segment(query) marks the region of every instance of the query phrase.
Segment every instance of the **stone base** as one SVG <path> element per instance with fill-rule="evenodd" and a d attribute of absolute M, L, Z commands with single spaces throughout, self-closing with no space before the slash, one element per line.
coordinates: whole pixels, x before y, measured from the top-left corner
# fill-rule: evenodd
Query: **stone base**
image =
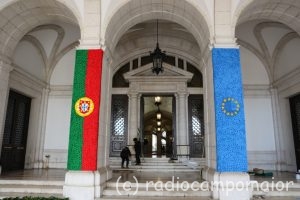
<path fill-rule="evenodd" d="M 100 197 L 102 192 L 105 187 L 106 181 L 110 179 L 111 179 L 112 175 L 111 170 L 108 168 L 103 167 L 105 168 L 102 168 L 97 171 L 70 171 L 66 173 L 65 180 L 65 184 L 63 188 L 63 193 L 64 197 L 68 197 L 71 200 L 93 200 Z"/>
<path fill-rule="evenodd" d="M 106 186 L 106 182 L 112 178 L 112 170 L 108 167 L 102 167 L 104 168 L 100 168 L 98 171 L 100 175 L 99 186 L 98 190 L 96 191 L 99 192 L 99 196 L 98 194 L 97 197 L 101 197 L 103 191 Z"/>
<path fill-rule="evenodd" d="M 252 196 L 252 189 L 249 184 L 251 184 L 249 174 L 241 172 L 216 172 L 215 169 L 206 167 L 202 171 L 202 178 L 210 183 L 211 188 L 212 192 L 212 198 L 214 199 L 225 200 L 250 200 Z"/>
<path fill-rule="evenodd" d="M 83 200 L 81 199 L 89 200 L 93 200 L 95 199 L 97 186 L 99 183 L 97 185 L 97 179 L 100 180 L 99 175 L 97 171 L 93 172 L 94 171 L 70 171 L 66 173 L 65 180 L 65 184 L 63 188 L 63 195 L 71 200 Z"/>

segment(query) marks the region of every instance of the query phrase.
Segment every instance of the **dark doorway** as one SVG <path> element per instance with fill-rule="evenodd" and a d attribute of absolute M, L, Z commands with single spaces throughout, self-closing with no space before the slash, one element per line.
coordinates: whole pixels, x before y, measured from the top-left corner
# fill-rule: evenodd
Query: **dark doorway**
<path fill-rule="evenodd" d="M 112 95 L 111 112 L 111 125 L 110 146 L 110 156 L 113 157 L 119 157 L 122 149 L 124 147 L 127 145 L 128 127 L 128 96 L 126 95 Z"/>
<path fill-rule="evenodd" d="M 140 139 L 144 141 L 143 149 L 143 153 L 144 157 L 160 158 L 161 157 L 172 157 L 173 155 L 175 129 L 174 128 L 173 118 L 175 110 L 174 96 L 170 95 L 144 95 L 141 99 L 141 123 L 140 123 L 142 135 Z M 159 97 L 160 101 L 159 103 L 155 102 L 155 98 Z"/>
<path fill-rule="evenodd" d="M 297 95 L 297 96 L 290 98 L 290 106 L 292 122 L 293 132 L 294 139 L 295 151 L 297 165 L 297 169 L 300 169 L 300 94 Z"/>
<path fill-rule="evenodd" d="M 2 170 L 5 171 L 21 170 L 24 169 L 25 156 L 28 130 L 29 119 L 31 102 L 31 98 L 25 96 L 14 91 L 10 91 L 9 96 L 7 107 L 6 117 L 4 131 L 1 155 L 1 160 Z"/>

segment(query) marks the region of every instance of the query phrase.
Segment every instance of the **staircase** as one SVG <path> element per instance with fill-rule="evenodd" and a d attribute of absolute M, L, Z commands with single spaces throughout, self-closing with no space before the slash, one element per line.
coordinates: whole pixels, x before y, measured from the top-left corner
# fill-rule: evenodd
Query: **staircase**
<path fill-rule="evenodd" d="M 190 172 L 194 171 L 195 172 L 199 172 L 201 168 L 200 165 L 204 166 L 205 160 L 176 160 L 172 160 L 172 161 L 168 158 L 141 158 L 142 164 L 136 166 L 134 162 L 135 161 L 130 161 L 129 168 L 129 170 L 144 171 L 173 171 L 186 172 Z M 121 169 L 121 159 L 116 157 L 112 157 L 111 159 L 110 157 L 110 166 L 113 170 L 117 170 Z"/>
<path fill-rule="evenodd" d="M 16 197 L 31 196 L 48 197 L 52 196 L 57 197 L 61 197 L 62 199 L 63 187 L 64 181 L 54 181 L 34 180 L 0 180 L 0 199 L 2 199 L 6 197 Z"/>
<path fill-rule="evenodd" d="M 194 199 L 203 200 L 209 200 L 212 193 L 208 184 L 202 184 L 200 172 L 201 166 L 201 161 L 193 162 L 170 161 L 166 158 L 153 159 L 149 158 L 142 159 L 142 165 L 136 166 L 131 164 L 128 169 L 122 169 L 120 165 L 121 162 L 119 158 L 111 158 L 110 160 L 113 171 L 113 178 L 106 183 L 106 187 L 102 193 L 103 196 L 98 200 L 134 200 L 139 199 L 150 200 L 160 200 L 164 199 L 171 200 L 190 200 Z M 62 198 L 64 179 L 64 171 L 52 173 L 49 169 L 49 177 L 43 181 L 41 176 L 33 176 L 32 180 L 28 177 L 2 177 L 0 180 L 0 199 L 7 197 L 35 196 L 44 197 L 48 197 L 53 196 Z M 281 174 L 275 174 L 275 179 L 269 178 L 255 178 L 259 183 L 254 185 L 253 200 L 260 199 L 270 199 L 285 200 L 300 197 L 300 183 L 294 178 L 294 174 L 284 172 Z M 280 181 L 286 183 L 289 181 L 294 181 L 294 184 L 290 184 L 288 190 L 281 184 L 278 186 L 283 189 L 280 191 L 273 187 Z M 54 179 L 53 174 L 59 174 Z M 52 177 L 52 180 L 47 179 Z"/>
<path fill-rule="evenodd" d="M 194 190 L 187 187 L 185 188 L 186 183 L 182 185 L 182 182 L 177 184 L 175 179 L 174 186 L 173 188 L 170 180 L 169 184 L 168 181 L 163 181 L 159 184 L 155 185 L 156 182 L 153 181 L 153 184 L 148 182 L 138 183 L 138 186 L 136 183 L 130 184 L 123 182 L 107 182 L 107 188 L 104 190 L 102 199 L 112 199 L 116 200 L 127 199 L 151 199 L 155 198 L 160 199 L 165 199 L 167 198 L 172 199 L 176 198 L 177 199 L 186 199 L 193 198 L 197 197 L 198 200 L 201 197 L 210 197 L 211 193 L 207 187 L 207 191 L 201 191 L 200 187 L 194 187 Z"/>
<path fill-rule="evenodd" d="M 207 199 L 212 195 L 207 186 L 200 188 L 200 167 L 199 162 L 192 161 L 188 162 L 182 162 L 177 160 L 171 161 L 167 158 L 146 158 L 142 159 L 142 164 L 137 166 L 135 165 L 129 165 L 129 169 L 122 169 L 120 165 L 121 162 L 119 158 L 110 158 L 110 165 L 113 170 L 113 179 L 107 182 L 107 186 L 103 193 L 102 199 L 111 199 L 115 200 L 128 199 L 175 199 L 183 199 L 187 200 L 196 198 L 202 200 Z M 192 182 L 195 182 L 192 189 L 191 187 Z"/>

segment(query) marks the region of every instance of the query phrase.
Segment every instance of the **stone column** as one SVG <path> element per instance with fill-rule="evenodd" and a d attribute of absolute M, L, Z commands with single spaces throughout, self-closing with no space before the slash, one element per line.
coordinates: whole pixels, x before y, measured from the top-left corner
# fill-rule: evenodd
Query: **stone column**
<path fill-rule="evenodd" d="M 250 178 L 247 172 L 248 168 L 246 142 L 243 89 L 240 62 L 240 51 L 235 42 L 236 40 L 232 26 L 232 19 L 231 14 L 232 4 L 232 0 L 214 0 L 214 35 L 212 43 L 213 84 L 214 98 L 215 127 L 216 149 L 216 169 L 210 168 L 208 169 L 206 178 L 214 183 L 213 188 L 213 198 L 223 200 L 250 200 L 252 193 L 249 187 Z"/>
<path fill-rule="evenodd" d="M 186 121 L 187 123 L 186 107 L 186 103 L 187 93 L 183 92 L 179 92 L 181 93 L 178 93 L 178 109 L 179 107 L 178 114 L 178 141 L 179 139 L 178 144 L 186 145 L 188 143 L 187 138 L 187 126 Z"/>
<path fill-rule="evenodd" d="M 101 89 L 103 50 L 101 45 L 101 36 L 104 31 L 101 26 L 101 1 L 97 0 L 85 0 L 83 3 L 83 21 L 82 21 L 80 46 L 76 53 L 76 63 L 73 87 L 72 108 L 72 112 L 71 123 L 68 158 L 68 171 L 65 178 L 64 193 L 70 200 L 93 200 L 100 197 L 100 177 L 101 173 L 97 169 L 98 138 L 99 132 L 99 124 L 101 120 L 99 112 L 100 107 L 104 107 L 104 105 L 100 105 L 102 92 L 100 93 Z M 88 67 L 86 72 L 90 78 L 85 83 L 86 89 L 84 92 L 82 83 L 83 76 L 85 73 L 84 67 Z M 87 56 L 89 62 L 84 62 L 79 57 L 84 58 L 86 54 L 82 51 L 88 51 Z M 78 110 L 75 111 L 75 107 L 76 103 L 80 105 L 76 107 L 81 113 L 82 119 L 75 114 L 78 114 Z M 83 123 L 84 125 L 82 130 L 78 124 Z M 95 105 L 93 112 L 90 106 L 94 104 Z M 89 68 L 89 66 L 98 66 L 95 68 Z M 99 64 L 101 69 L 99 71 Z"/>
<path fill-rule="evenodd" d="M 271 95 L 272 109 L 273 117 L 274 129 L 274 133 L 276 152 L 276 170 L 281 171 L 279 170 L 283 170 L 283 165 L 282 167 L 283 161 L 283 154 L 282 147 L 281 143 L 282 139 L 280 135 L 282 129 L 281 122 L 280 108 L 278 100 L 278 92 L 277 88 L 272 88 L 270 89 Z"/>
<path fill-rule="evenodd" d="M 68 155 L 68 171 L 65 177 L 65 184 L 63 188 L 63 194 L 71 200 L 93 200 L 100 197 L 100 173 L 97 169 L 97 164 L 98 142 L 100 116 L 101 98 L 101 89 L 103 50 L 96 46 L 93 48 L 88 48 L 81 46 L 76 52 L 76 57 L 74 77 L 72 102 L 70 131 Z"/>
<path fill-rule="evenodd" d="M 0 154 L 1 156 L 2 144 L 4 131 L 6 112 L 7 102 L 9 94 L 9 80 L 10 72 L 11 72 L 13 68 L 9 65 L 1 61 L 0 62 Z"/>
<path fill-rule="evenodd" d="M 45 136 L 46 120 L 47 111 L 49 96 L 50 89 L 48 88 L 44 88 L 42 92 L 42 96 L 41 100 L 40 109 L 39 119 L 40 123 L 39 129 L 36 141 L 37 141 L 34 163 L 34 167 L 37 168 L 42 168 L 46 166 L 43 166 L 43 153 Z"/>
<path fill-rule="evenodd" d="M 176 141 L 177 147 L 177 155 L 184 155 L 188 154 L 189 148 L 188 146 L 181 146 L 183 145 L 187 145 L 189 144 L 188 140 L 187 123 L 187 101 L 188 93 L 185 91 L 180 91 L 182 92 L 178 92 L 178 99 L 177 97 L 178 103 L 178 112 L 177 116 L 178 128 Z M 182 159 L 186 157 L 184 157 L 179 157 L 179 159 Z"/>
<path fill-rule="evenodd" d="M 249 200 L 251 196 L 250 179 L 247 173 L 248 169 L 245 126 L 244 103 L 243 89 L 240 62 L 240 53 L 239 49 L 236 45 L 232 45 L 232 48 L 224 47 L 220 48 L 216 45 L 212 50 L 213 71 L 214 93 L 216 138 L 216 148 L 217 168 L 212 181 L 215 181 L 216 185 L 214 184 L 213 197 L 222 200 Z"/>
<path fill-rule="evenodd" d="M 132 144 L 134 144 L 133 139 L 134 138 L 136 138 L 140 139 L 138 136 L 138 93 L 136 92 L 130 92 L 128 96 L 129 96 L 129 121 L 128 144 L 134 145 Z M 130 149 L 134 151 L 131 152 L 134 152 L 135 151 L 132 149 Z"/>

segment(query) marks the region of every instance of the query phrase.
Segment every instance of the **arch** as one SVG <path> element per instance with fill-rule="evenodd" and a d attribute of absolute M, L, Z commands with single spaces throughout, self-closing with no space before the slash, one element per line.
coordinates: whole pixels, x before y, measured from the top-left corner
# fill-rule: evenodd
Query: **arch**
<path fill-rule="evenodd" d="M 104 34 L 105 42 L 107 47 L 113 52 L 118 42 L 123 34 L 131 27 L 142 22 L 155 19 L 161 19 L 178 23 L 188 30 L 194 37 L 199 45 L 200 49 L 204 49 L 209 44 L 209 40 L 212 34 L 212 23 L 208 14 L 203 8 L 201 9 L 198 5 L 194 5 L 189 1 L 176 0 L 165 2 L 159 0 L 154 3 L 151 1 L 144 1 L 132 0 L 122 4 L 112 12 L 112 15 L 107 17 L 107 24 L 104 24 L 103 29 L 107 31 Z"/>
<path fill-rule="evenodd" d="M 80 15 L 73 1 L 66 1 L 60 0 L 48 1 L 30 0 L 24 1 L 18 0 L 14 0 L 0 7 L 0 12 L 3 17 L 3 19 L 0 24 L 0 31 L 1 35 L 0 40 L 0 55 L 1 59 L 10 62 L 10 57 L 11 58 L 17 45 L 23 36 L 28 32 L 36 27 L 46 24 L 53 24 L 58 21 L 79 25 L 80 27 L 81 21 Z"/>
<path fill-rule="evenodd" d="M 250 0 L 246 0 L 240 2 L 237 6 L 233 17 L 232 24 L 233 32 L 235 32 L 236 26 L 247 21 L 259 19 L 273 21 L 280 22 L 288 26 L 292 29 L 299 33 L 300 33 L 300 28 L 299 24 L 300 20 L 297 16 L 300 11 L 300 1 L 286 0 L 284 2 L 276 1 L 270 1 Z"/>

